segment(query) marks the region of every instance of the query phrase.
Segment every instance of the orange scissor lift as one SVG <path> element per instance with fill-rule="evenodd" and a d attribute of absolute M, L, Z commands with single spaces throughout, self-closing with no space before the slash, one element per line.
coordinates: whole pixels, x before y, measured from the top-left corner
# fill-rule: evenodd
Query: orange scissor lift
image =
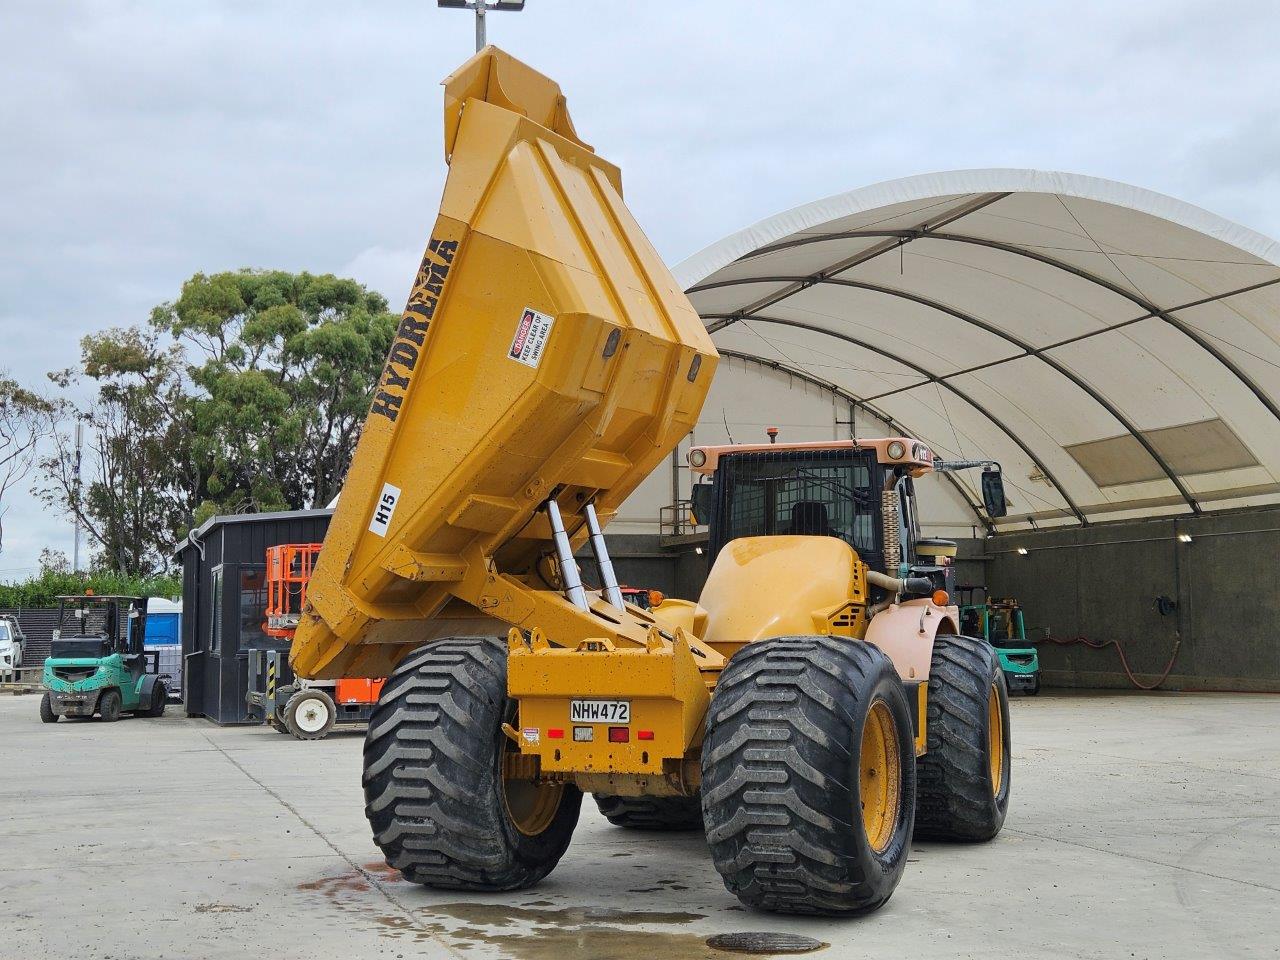
<path fill-rule="evenodd" d="M 287 661 L 287 650 L 251 651 L 250 688 L 246 697 L 251 715 L 264 720 L 278 731 L 303 740 L 323 739 L 336 725 L 366 723 L 377 701 L 384 681 L 379 678 L 343 678 L 317 681 L 296 679 Z M 266 578 L 267 600 L 263 630 L 268 636 L 291 643 L 307 598 L 308 587 L 321 543 L 274 545 L 266 550 Z"/>

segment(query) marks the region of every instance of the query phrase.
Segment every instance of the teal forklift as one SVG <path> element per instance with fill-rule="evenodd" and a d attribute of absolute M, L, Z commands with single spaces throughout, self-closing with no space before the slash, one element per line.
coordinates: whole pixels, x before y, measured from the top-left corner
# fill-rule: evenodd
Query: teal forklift
<path fill-rule="evenodd" d="M 158 651 L 144 651 L 147 599 L 139 597 L 85 595 L 59 596 L 59 624 L 53 635 L 49 656 L 44 665 L 42 681 L 46 691 L 40 703 L 41 721 L 54 724 L 60 717 L 91 717 L 95 714 L 108 723 L 119 719 L 123 712 L 152 717 L 164 715 L 169 689 L 158 674 Z"/>
<path fill-rule="evenodd" d="M 1037 650 L 1027 639 L 1022 610 L 1016 598 L 995 598 L 987 596 L 985 586 L 959 586 L 962 602 L 960 607 L 961 633 L 966 636 L 982 637 L 991 645 L 998 655 L 1009 692 L 1019 692 L 1034 696 L 1040 689 L 1040 669 Z M 979 592 L 983 597 L 982 602 L 975 602 Z"/>

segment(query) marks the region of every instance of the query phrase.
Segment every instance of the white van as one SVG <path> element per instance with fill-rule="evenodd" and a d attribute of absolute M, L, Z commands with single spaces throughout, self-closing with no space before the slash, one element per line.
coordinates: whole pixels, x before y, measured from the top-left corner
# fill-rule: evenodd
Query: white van
<path fill-rule="evenodd" d="M 16 671 L 21 666 L 22 660 L 24 635 L 16 621 L 11 618 L 3 617 L 0 621 L 0 681 L 17 679 Z"/>

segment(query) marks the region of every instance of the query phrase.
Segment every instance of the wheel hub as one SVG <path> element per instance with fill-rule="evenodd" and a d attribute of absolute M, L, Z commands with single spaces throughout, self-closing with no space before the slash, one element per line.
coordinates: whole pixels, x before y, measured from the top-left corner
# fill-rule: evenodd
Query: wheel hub
<path fill-rule="evenodd" d="M 898 821 L 901 802 L 901 772 L 898 750 L 898 736 L 896 724 L 887 704 L 878 698 L 872 705 L 864 724 L 860 754 L 859 799 L 863 824 L 868 843 L 876 853 L 884 853 L 891 841 Z"/>
<path fill-rule="evenodd" d="M 295 721 L 299 729 L 307 733 L 315 733 L 322 729 L 328 721 L 328 708 L 319 700 L 312 699 L 305 702 L 300 706 L 295 715 Z"/>
<path fill-rule="evenodd" d="M 994 682 L 990 688 L 988 700 L 988 748 L 991 786 L 994 796 L 999 796 L 1003 787 L 1004 763 L 1003 748 L 1004 744 L 1003 717 L 1000 706 L 999 690 Z"/>
<path fill-rule="evenodd" d="M 500 766 L 503 803 L 510 820 L 519 832 L 527 836 L 537 836 L 547 829 L 557 813 L 564 790 L 563 784 L 536 781 L 508 776 L 508 770 L 514 766 L 503 762 Z M 511 743 L 507 743 L 507 753 L 518 752 L 519 748 Z"/>

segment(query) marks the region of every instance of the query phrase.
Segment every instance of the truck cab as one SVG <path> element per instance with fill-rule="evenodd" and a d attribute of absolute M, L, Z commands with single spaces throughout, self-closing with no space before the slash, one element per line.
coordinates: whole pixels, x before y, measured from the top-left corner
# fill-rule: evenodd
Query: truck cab
<path fill-rule="evenodd" d="M 704 479 L 692 489 L 694 519 L 709 525 L 712 562 L 730 541 L 744 537 L 788 535 L 835 537 L 847 543 L 870 568 L 895 578 L 914 577 L 928 579 L 932 586 L 921 594 L 942 590 L 954 595 L 955 583 L 951 561 L 957 551 L 954 542 L 922 537 L 914 481 L 936 470 L 932 452 L 925 444 L 907 437 L 817 443 L 780 443 L 695 447 L 689 453 L 690 467 Z"/>

